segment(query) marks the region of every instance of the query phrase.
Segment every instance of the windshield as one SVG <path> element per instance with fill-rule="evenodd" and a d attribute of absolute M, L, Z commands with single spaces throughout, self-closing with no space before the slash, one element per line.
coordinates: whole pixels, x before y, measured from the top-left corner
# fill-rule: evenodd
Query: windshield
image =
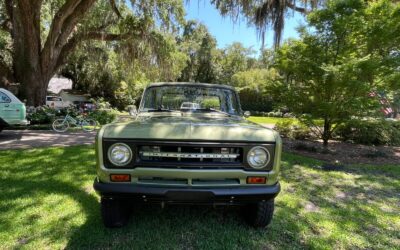
<path fill-rule="evenodd" d="M 196 85 L 192 86 L 188 85 L 178 86 L 162 86 L 150 87 L 145 91 L 140 108 L 140 112 L 156 112 L 158 111 L 163 112 L 167 111 L 198 112 L 216 112 L 225 113 L 231 115 L 240 115 L 240 110 L 237 97 L 234 91 L 226 88 L 214 87 L 207 87 Z"/>

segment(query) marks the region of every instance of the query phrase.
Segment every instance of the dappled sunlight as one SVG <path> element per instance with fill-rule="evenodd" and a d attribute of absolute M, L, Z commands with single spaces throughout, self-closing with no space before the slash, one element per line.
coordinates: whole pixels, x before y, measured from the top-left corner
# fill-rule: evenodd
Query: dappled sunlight
<path fill-rule="evenodd" d="M 388 224 L 399 219 L 396 214 L 381 210 L 380 207 L 391 199 L 395 198 L 399 202 L 398 194 L 399 190 L 398 178 L 387 176 L 384 171 L 377 176 L 371 173 L 364 167 L 345 169 L 344 172 L 338 171 L 326 171 L 319 169 L 318 164 L 313 166 L 307 165 L 291 165 L 286 162 L 283 169 L 284 182 L 289 182 L 291 191 L 287 198 L 296 200 L 299 206 L 299 213 L 322 232 L 329 231 L 331 236 L 321 236 L 310 228 L 311 232 L 308 236 L 315 234 L 313 241 L 334 241 L 338 248 L 348 246 L 367 248 L 382 245 L 394 245 L 397 232 L 391 229 Z M 390 207 L 400 213 L 399 208 L 393 203 Z M 278 196 L 277 200 L 282 199 L 286 194 Z M 319 209 L 310 207 L 310 202 Z M 297 157 L 290 156 L 295 162 Z M 388 236 L 383 236 L 385 231 Z M 359 194 L 363 194 L 361 200 Z"/>
<path fill-rule="evenodd" d="M 0 240 L 8 248 L 24 247 L 29 248 L 99 248 L 134 246 L 138 248 L 222 248 L 281 249 L 320 248 L 331 246 L 338 248 L 397 248 L 399 243 L 396 239 L 400 231 L 399 206 L 400 200 L 398 195 L 400 186 L 397 170 L 391 166 L 382 167 L 378 170 L 371 167 L 346 167 L 339 171 L 327 171 L 320 168 L 322 163 L 308 158 L 287 154 L 283 155 L 281 179 L 282 192 L 276 199 L 275 215 L 272 224 L 266 229 L 253 229 L 242 220 L 239 208 L 213 208 L 209 206 L 167 206 L 164 210 L 157 206 L 132 206 L 132 219 L 125 228 L 115 229 L 106 229 L 101 222 L 99 200 L 92 187 L 92 183 L 95 176 L 95 162 L 93 146 L 80 146 L 65 148 L 49 148 L 43 149 L 0 152 L 1 183 L 0 206 Z"/>
<path fill-rule="evenodd" d="M 76 145 L 90 145 L 94 143 L 95 137 L 96 132 L 68 132 L 60 133 L 52 131 L 46 131 L 42 130 L 40 131 L 18 130 L 13 130 L 7 131 L 7 130 L 0 133 L 0 150 L 17 149 L 26 149 L 40 147 L 58 147 Z"/>

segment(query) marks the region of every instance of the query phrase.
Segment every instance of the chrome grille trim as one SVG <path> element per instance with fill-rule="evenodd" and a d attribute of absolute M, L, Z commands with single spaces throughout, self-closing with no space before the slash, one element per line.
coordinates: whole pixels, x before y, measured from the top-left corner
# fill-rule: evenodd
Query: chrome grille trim
<path fill-rule="evenodd" d="M 165 152 L 147 152 L 142 151 L 138 152 L 143 156 L 148 157 L 157 157 L 178 158 L 179 161 L 181 158 L 196 159 L 200 159 L 202 162 L 202 159 L 235 159 L 241 154 L 226 154 L 206 153 L 185 153 Z"/>

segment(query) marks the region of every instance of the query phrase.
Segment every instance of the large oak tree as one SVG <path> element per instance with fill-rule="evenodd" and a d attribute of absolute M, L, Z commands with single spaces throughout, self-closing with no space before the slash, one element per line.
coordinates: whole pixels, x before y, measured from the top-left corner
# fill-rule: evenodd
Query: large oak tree
<path fill-rule="evenodd" d="M 183 14 L 182 2 L 176 0 L 162 1 L 130 1 L 130 8 L 126 7 L 125 2 L 121 3 L 125 8 L 127 14 L 123 15 L 118 8 L 116 0 L 67 0 L 63 1 L 57 0 L 50 1 L 38 0 L 5 0 L 0 6 L 0 28 L 2 33 L 6 32 L 11 40 L 8 50 L 3 50 L 0 56 L 0 86 L 6 86 L 11 83 L 19 83 L 19 96 L 27 101 L 27 105 L 39 105 L 44 102 L 49 80 L 65 62 L 69 54 L 73 51 L 83 42 L 93 40 L 111 41 L 140 38 L 144 41 L 153 41 L 149 38 L 157 20 L 167 27 Z M 44 12 L 50 15 L 47 24 Z M 93 8 L 97 8 L 97 13 L 93 13 Z M 54 9 L 54 14 L 47 9 Z M 109 16 L 111 11 L 114 16 Z M 107 2 L 107 8 L 104 7 Z"/>
<path fill-rule="evenodd" d="M 123 16 L 118 8 L 129 1 L 108 0 L 1 0 L 0 5 L 0 86 L 5 86 L 11 83 L 20 83 L 20 97 L 27 100 L 27 105 L 39 105 L 44 103 L 49 80 L 57 71 L 72 51 L 84 41 L 93 40 L 113 41 L 135 37 L 145 40 L 150 29 L 159 23 L 168 26 L 179 19 L 179 14 L 183 17 L 182 0 L 131 0 L 127 11 L 131 14 Z M 211 0 L 222 15 L 229 14 L 234 17 L 241 12 L 252 23 L 257 26 L 261 35 L 265 34 L 266 27 L 272 26 L 276 33 L 275 40 L 279 44 L 285 13 L 290 9 L 306 13 L 307 2 L 311 2 L 313 7 L 318 0 L 266 0 L 262 1 L 234 0 Z M 107 2 L 109 11 L 103 11 L 96 15 L 98 22 L 94 22 L 91 13 L 95 5 L 103 5 Z M 10 46 L 1 47 L 1 39 L 5 35 L 10 41 Z M 49 14 L 47 23 L 43 14 L 45 7 L 55 10 Z M 114 13 L 114 17 L 109 17 L 110 10 Z M 300 2 L 300 7 L 295 4 Z"/>

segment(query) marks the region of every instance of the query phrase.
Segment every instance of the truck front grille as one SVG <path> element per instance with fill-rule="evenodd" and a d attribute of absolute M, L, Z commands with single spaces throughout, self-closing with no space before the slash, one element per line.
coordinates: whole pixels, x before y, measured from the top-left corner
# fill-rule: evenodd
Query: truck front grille
<path fill-rule="evenodd" d="M 138 153 L 140 162 L 154 162 L 177 163 L 202 163 L 206 164 L 221 163 L 242 163 L 242 158 L 243 152 L 242 148 L 236 147 L 218 147 L 184 146 L 166 146 L 162 145 L 152 146 L 144 145 L 138 147 Z"/>

